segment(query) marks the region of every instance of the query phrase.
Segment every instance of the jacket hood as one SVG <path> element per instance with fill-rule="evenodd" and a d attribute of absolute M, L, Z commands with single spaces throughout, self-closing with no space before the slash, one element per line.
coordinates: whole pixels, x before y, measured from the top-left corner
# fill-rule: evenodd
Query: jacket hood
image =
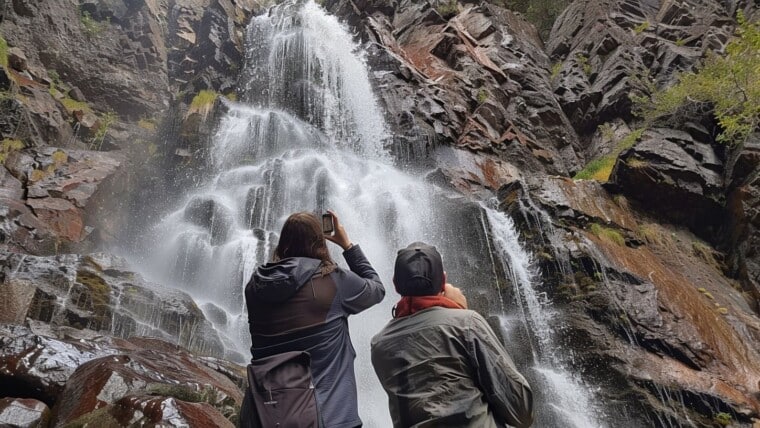
<path fill-rule="evenodd" d="M 253 274 L 246 288 L 255 298 L 274 303 L 284 302 L 292 296 L 305 284 L 312 278 L 319 268 L 322 262 L 318 259 L 299 257 L 283 259 L 279 261 L 267 263 L 258 267 Z"/>

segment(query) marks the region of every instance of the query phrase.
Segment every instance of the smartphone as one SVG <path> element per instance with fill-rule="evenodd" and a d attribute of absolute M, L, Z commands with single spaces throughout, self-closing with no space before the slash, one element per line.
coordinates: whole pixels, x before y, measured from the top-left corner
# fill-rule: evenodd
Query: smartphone
<path fill-rule="evenodd" d="M 334 231 L 334 222 L 333 217 L 332 215 L 328 213 L 329 214 L 323 214 L 322 217 L 322 229 L 323 233 L 327 235 L 331 235 Z"/>

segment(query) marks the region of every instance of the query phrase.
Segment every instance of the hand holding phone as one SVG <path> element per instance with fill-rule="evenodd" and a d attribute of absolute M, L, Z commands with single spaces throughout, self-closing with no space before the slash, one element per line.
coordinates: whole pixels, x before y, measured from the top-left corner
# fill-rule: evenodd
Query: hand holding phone
<path fill-rule="evenodd" d="M 335 230 L 334 222 L 332 214 L 327 213 L 322 215 L 322 230 L 323 234 L 328 235 L 332 235 Z"/>
<path fill-rule="evenodd" d="M 335 243 L 341 247 L 344 251 L 350 248 L 352 244 L 345 230 L 341 224 L 336 214 L 332 210 L 328 210 L 326 214 L 322 217 L 323 231 L 324 233 L 325 229 L 325 216 L 329 215 L 332 221 L 332 225 L 333 233 L 332 235 L 325 233 L 325 239 Z"/>

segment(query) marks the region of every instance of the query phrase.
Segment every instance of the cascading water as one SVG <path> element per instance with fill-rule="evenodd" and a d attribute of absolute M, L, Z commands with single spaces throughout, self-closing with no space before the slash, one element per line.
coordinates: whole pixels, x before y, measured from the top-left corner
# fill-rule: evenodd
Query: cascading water
<path fill-rule="evenodd" d="M 545 386 L 555 388 L 563 381 L 570 383 L 565 392 L 576 393 L 575 401 L 565 402 L 567 394 L 557 394 L 553 419 L 540 416 L 546 409 L 536 409 L 543 427 L 566 426 L 569 419 L 577 427 L 599 426 L 586 415 L 590 408 L 583 392 L 545 356 L 551 346 L 549 317 L 539 295 L 530 295 L 529 259 L 515 259 L 509 249 L 519 248 L 516 236 L 506 234 L 505 217 L 486 209 L 495 240 L 496 257 L 491 250 L 486 231 L 471 227 L 482 217 L 482 208 L 456 200 L 419 178 L 397 170 L 385 148 L 390 139 L 368 79 L 366 67 L 348 31 L 313 2 L 288 2 L 275 6 L 265 15 L 254 18 L 249 28 L 246 64 L 241 76 L 242 103 L 229 103 L 212 142 L 210 161 L 214 179 L 188 193 L 182 207 L 164 218 L 151 232 L 153 250 L 142 256 L 142 266 L 152 263 L 152 276 L 190 292 L 224 338 L 230 360 L 246 361 L 250 340 L 242 291 L 255 266 L 270 259 L 278 238 L 277 233 L 288 215 L 296 211 L 334 209 L 355 243 L 360 244 L 386 285 L 387 297 L 382 304 L 350 319 L 352 339 L 357 352 L 356 367 L 361 415 L 367 427 L 391 427 L 386 398 L 370 365 L 369 340 L 390 318 L 390 309 L 397 299 L 390 282 L 396 249 L 421 239 L 437 246 L 442 254 L 452 283 L 461 284 L 473 297 L 494 295 L 494 262 L 501 257 L 518 286 L 538 342 L 533 351 L 539 370 L 545 370 Z M 335 260 L 343 261 L 338 251 L 332 252 Z M 550 375 L 559 373 L 555 383 Z"/>
<path fill-rule="evenodd" d="M 562 353 L 568 351 L 559 349 L 554 343 L 555 330 L 562 327 L 556 325 L 557 313 L 546 296 L 536 290 L 535 283 L 537 277 L 531 255 L 524 250 L 519 241 L 515 226 L 509 216 L 490 207 L 484 207 L 489 222 L 495 248 L 513 284 L 522 322 L 531 334 L 531 349 L 533 356 L 533 376 L 527 373 L 536 394 L 537 408 L 543 410 L 537 412 L 536 426 L 547 427 L 572 426 L 578 428 L 602 427 L 604 416 L 601 410 L 594 405 L 588 386 L 584 385 L 580 377 L 567 370 L 567 360 L 572 356 Z M 512 331 L 515 327 L 514 317 L 502 317 L 502 324 L 506 338 L 513 336 Z"/>

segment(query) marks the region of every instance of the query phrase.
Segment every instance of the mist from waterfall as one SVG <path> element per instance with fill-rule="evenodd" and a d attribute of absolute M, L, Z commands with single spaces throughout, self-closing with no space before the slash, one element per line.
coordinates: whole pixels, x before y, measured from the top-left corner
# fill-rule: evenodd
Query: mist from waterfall
<path fill-rule="evenodd" d="M 367 427 L 391 427 L 386 396 L 370 366 L 370 339 L 391 317 L 391 309 L 398 299 L 391 282 L 396 251 L 414 241 L 424 240 L 440 248 L 451 281 L 473 296 L 485 296 L 486 302 L 499 293 L 493 285 L 496 272 L 488 236 L 493 228 L 495 254 L 507 265 L 518 263 L 516 282 L 523 291 L 530 260 L 513 260 L 507 248 L 519 248 L 517 237 L 508 234 L 499 214 L 486 209 L 488 224 L 482 229 L 483 208 L 431 185 L 419 177 L 398 170 L 387 150 L 391 138 L 369 81 L 362 53 L 344 26 L 313 2 L 285 1 L 252 20 L 247 35 L 246 65 L 241 73 L 240 103 L 225 101 L 226 111 L 211 142 L 208 166 L 212 179 L 187 193 L 184 202 L 151 230 L 147 252 L 136 257 L 151 277 L 189 292 L 220 334 L 227 350 L 225 357 L 243 363 L 249 358 L 250 339 L 243 290 L 255 266 L 270 260 L 285 218 L 295 211 L 335 210 L 353 242 L 360 245 L 384 282 L 388 294 L 381 304 L 349 319 L 355 353 L 360 415 Z M 558 387 L 561 382 L 571 382 L 568 391 L 579 394 L 572 402 L 555 403 L 559 410 L 546 426 L 600 426 L 583 414 L 591 408 L 584 392 L 561 371 L 557 382 L 549 382 L 540 387 Z M 551 325 L 531 321 L 542 349 L 550 347 Z M 523 307 L 526 319 L 536 320 L 550 316 L 539 303 Z M 345 267 L 340 251 L 330 244 L 333 258 Z M 509 353 L 530 351 L 512 343 Z M 538 369 L 553 370 L 548 359 Z"/>

